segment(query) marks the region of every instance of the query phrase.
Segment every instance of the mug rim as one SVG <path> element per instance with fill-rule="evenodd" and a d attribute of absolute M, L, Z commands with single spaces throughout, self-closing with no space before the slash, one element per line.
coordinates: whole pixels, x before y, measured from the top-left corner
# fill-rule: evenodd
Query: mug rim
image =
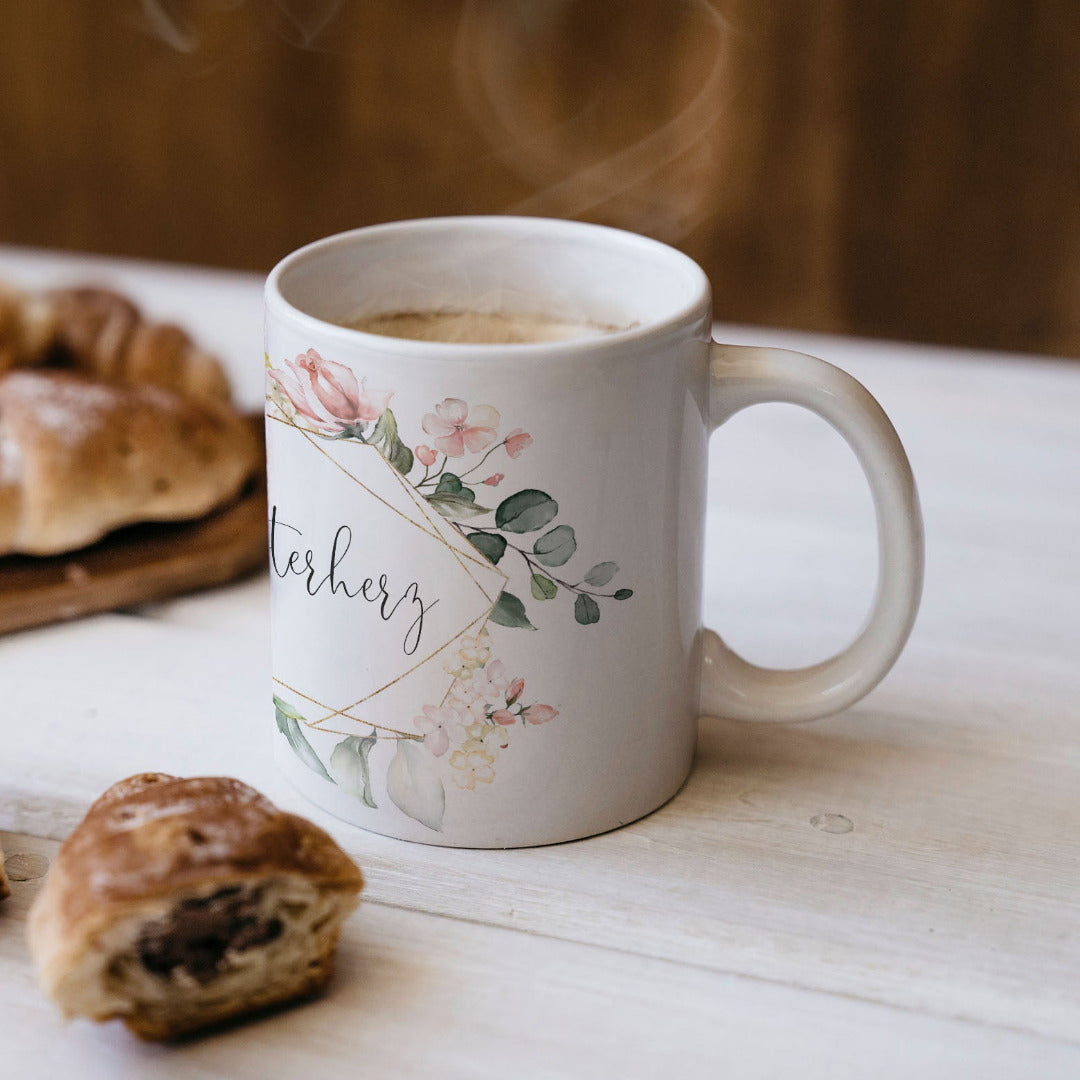
<path fill-rule="evenodd" d="M 597 356 L 661 341 L 675 332 L 696 326 L 700 319 L 711 316 L 711 289 L 706 273 L 692 258 L 666 243 L 628 230 L 568 219 L 504 215 L 455 215 L 397 220 L 339 232 L 304 245 L 282 258 L 269 273 L 264 288 L 264 301 L 268 315 L 297 324 L 323 340 L 327 338 L 382 353 L 458 360 L 506 359 L 508 353 L 517 358 L 534 359 Z M 343 326 L 312 315 L 285 298 L 280 279 L 296 266 L 319 257 L 336 248 L 391 234 L 446 231 L 463 227 L 510 235 L 517 231 L 542 229 L 548 235 L 586 237 L 637 251 L 655 261 L 662 259 L 669 267 L 683 275 L 691 289 L 688 300 L 670 314 L 655 320 L 596 336 L 537 342 L 503 343 L 442 342 L 393 337 Z"/>

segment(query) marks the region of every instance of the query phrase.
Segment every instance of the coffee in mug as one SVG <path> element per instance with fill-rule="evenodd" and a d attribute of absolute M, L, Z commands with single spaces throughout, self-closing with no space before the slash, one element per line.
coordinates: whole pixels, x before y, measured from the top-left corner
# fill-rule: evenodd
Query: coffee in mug
<path fill-rule="evenodd" d="M 496 311 L 405 311 L 364 316 L 346 321 L 341 325 L 368 333 L 410 340 L 452 343 L 492 344 L 520 344 L 581 339 L 614 332 L 617 328 L 582 322 L 568 322 L 554 317 Z"/>

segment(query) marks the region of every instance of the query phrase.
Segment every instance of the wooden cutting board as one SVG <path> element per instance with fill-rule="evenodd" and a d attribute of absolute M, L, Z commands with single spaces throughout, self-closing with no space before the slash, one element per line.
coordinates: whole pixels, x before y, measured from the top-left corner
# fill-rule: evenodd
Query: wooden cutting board
<path fill-rule="evenodd" d="M 267 546 L 267 507 L 264 471 L 260 470 L 235 500 L 205 518 L 186 522 L 141 524 L 118 530 L 94 545 L 78 551 L 50 557 L 8 556 L 0 558 L 0 634 L 99 612 L 125 608 L 228 582 L 265 565 Z M 261 417 L 251 421 L 261 430 Z"/>

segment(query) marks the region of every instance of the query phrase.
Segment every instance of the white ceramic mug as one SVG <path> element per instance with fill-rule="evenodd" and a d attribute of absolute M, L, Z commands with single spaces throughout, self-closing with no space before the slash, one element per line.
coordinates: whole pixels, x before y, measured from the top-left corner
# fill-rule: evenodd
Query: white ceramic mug
<path fill-rule="evenodd" d="M 267 440 L 271 519 L 273 687 L 279 763 L 302 794 L 341 818 L 386 835 L 441 845 L 496 847 L 544 844 L 592 835 L 642 817 L 673 796 L 691 769 L 699 712 L 746 720 L 801 721 L 839 711 L 861 698 L 887 674 L 909 635 L 921 594 L 923 553 L 920 511 L 908 460 L 886 415 L 859 382 L 821 360 L 791 352 L 710 343 L 710 288 L 703 270 L 679 251 L 637 235 L 577 222 L 509 217 L 463 217 L 394 223 L 337 235 L 295 251 L 273 270 L 266 286 Z M 827 419 L 851 445 L 864 468 L 875 501 L 880 548 L 879 582 L 872 615 L 852 645 L 836 657 L 802 670 L 768 671 L 744 662 L 700 623 L 708 439 L 715 428 L 746 405 L 778 401 L 803 405 Z M 453 344 L 390 338 L 337 325 L 368 314 L 442 309 L 533 314 L 621 328 L 597 337 L 529 344 Z"/>

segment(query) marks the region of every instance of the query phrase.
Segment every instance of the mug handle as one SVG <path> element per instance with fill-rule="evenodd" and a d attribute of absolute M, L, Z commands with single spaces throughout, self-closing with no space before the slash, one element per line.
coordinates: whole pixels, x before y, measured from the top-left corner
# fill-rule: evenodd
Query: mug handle
<path fill-rule="evenodd" d="M 778 401 L 803 406 L 827 420 L 843 437 L 855 453 L 870 484 L 876 514 L 879 560 L 876 594 L 869 618 L 851 645 L 831 659 L 800 669 L 765 669 L 749 663 L 728 648 L 716 632 L 704 631 L 701 713 L 737 720 L 793 722 L 821 718 L 849 707 L 873 689 L 889 671 L 910 635 L 921 597 L 924 563 L 923 529 L 918 496 L 908 459 L 892 424 L 870 393 L 856 379 L 818 358 L 782 349 L 713 344 L 710 363 L 710 430 L 714 430 L 734 414 L 751 405 Z"/>

